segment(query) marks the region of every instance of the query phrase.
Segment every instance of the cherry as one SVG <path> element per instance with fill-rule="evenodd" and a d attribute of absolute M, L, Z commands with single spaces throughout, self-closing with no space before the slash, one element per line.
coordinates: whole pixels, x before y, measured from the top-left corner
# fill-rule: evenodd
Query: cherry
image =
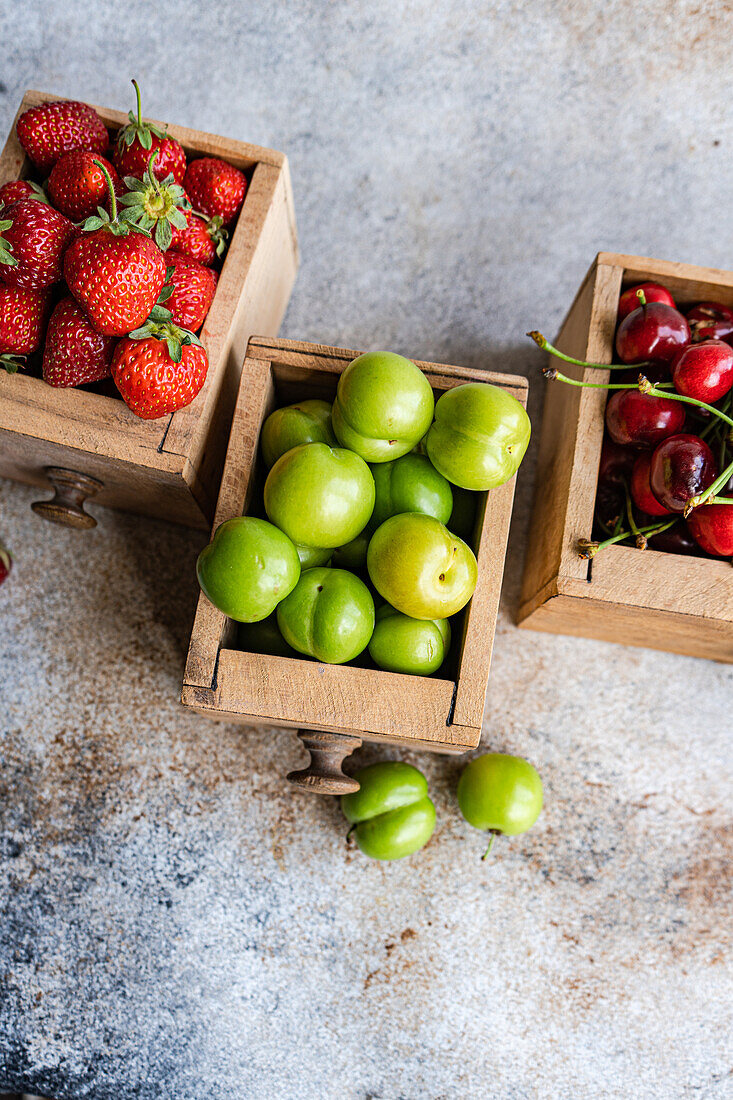
<path fill-rule="evenodd" d="M 621 445 L 654 446 L 667 437 L 680 432 L 685 422 L 685 408 L 682 401 L 646 395 L 635 389 L 613 391 L 607 403 L 605 417 L 607 429 L 613 441 Z"/>
<path fill-rule="evenodd" d="M 648 544 L 649 548 L 662 552 L 690 555 L 700 555 L 701 548 L 690 532 L 686 523 L 680 521 L 672 527 L 650 538 Z"/>
<path fill-rule="evenodd" d="M 628 448 L 615 443 L 608 435 L 604 435 L 601 451 L 598 478 L 599 484 L 623 488 L 623 484 L 631 475 L 636 457 L 636 453 Z"/>
<path fill-rule="evenodd" d="M 721 303 L 715 302 L 704 302 L 695 306 L 686 313 L 691 330 L 692 341 L 696 342 L 707 339 L 716 339 L 727 340 L 733 337 L 733 309 Z"/>
<path fill-rule="evenodd" d="M 668 436 L 652 453 L 650 467 L 650 484 L 652 492 L 659 502 L 672 512 L 683 512 L 689 500 L 709 487 L 716 480 L 717 468 L 713 454 L 708 445 L 698 436 L 686 434 Z"/>
<path fill-rule="evenodd" d="M 667 289 L 659 284 L 651 282 L 646 282 L 629 288 L 622 293 L 619 300 L 617 318 L 619 323 L 639 306 L 638 290 L 642 290 L 647 302 L 661 302 L 674 308 L 675 304 L 674 299 Z"/>
<path fill-rule="evenodd" d="M 616 336 L 616 350 L 621 361 L 628 364 L 640 363 L 655 359 L 667 361 L 690 342 L 690 328 L 684 316 L 671 306 L 662 302 L 652 302 L 642 305 L 626 316 L 619 326 Z"/>
<path fill-rule="evenodd" d="M 707 403 L 715 403 L 733 388 L 733 348 L 721 340 L 710 339 L 691 344 L 679 351 L 672 360 L 670 366 L 673 383 L 677 392 Z"/>
<path fill-rule="evenodd" d="M 670 510 L 660 503 L 653 494 L 650 484 L 650 468 L 652 456 L 650 452 L 643 452 L 636 457 L 630 483 L 630 491 L 633 502 L 641 511 L 652 517 L 656 517 L 668 514 Z"/>
<path fill-rule="evenodd" d="M 711 504 L 694 509 L 688 520 L 688 525 L 696 541 L 707 553 L 722 557 L 733 557 L 733 505 L 727 504 Z"/>

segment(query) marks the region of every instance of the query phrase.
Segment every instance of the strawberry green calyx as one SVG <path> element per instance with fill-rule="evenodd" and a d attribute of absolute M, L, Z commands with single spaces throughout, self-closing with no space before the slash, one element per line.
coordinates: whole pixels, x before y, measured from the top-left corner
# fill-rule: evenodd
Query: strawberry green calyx
<path fill-rule="evenodd" d="M 217 215 L 207 220 L 207 230 L 216 248 L 216 255 L 221 257 L 224 253 L 229 236 L 229 232 L 223 225 L 223 220 L 221 216 Z"/>
<path fill-rule="evenodd" d="M 13 223 L 11 219 L 0 220 L 0 264 L 8 266 L 16 266 L 18 262 L 16 258 L 12 255 L 13 245 L 2 237 L 2 233 L 11 227 Z"/>
<path fill-rule="evenodd" d="M 107 169 L 100 161 L 95 159 L 93 163 L 102 171 L 107 184 L 110 197 L 110 210 L 109 214 L 102 206 L 97 207 L 97 214 L 90 217 L 82 224 L 81 229 L 85 232 L 92 232 L 102 228 L 108 228 L 115 236 L 126 236 L 131 230 L 150 236 L 145 230 L 135 225 L 130 225 L 118 217 L 117 200 L 111 177 Z"/>
<path fill-rule="evenodd" d="M 154 307 L 144 325 L 128 334 L 128 339 L 139 340 L 152 338 L 166 342 L 169 356 L 173 363 L 181 363 L 183 347 L 193 345 L 201 347 L 203 346 L 195 334 L 172 323 L 172 313 L 160 304 Z"/>
<path fill-rule="evenodd" d="M 173 227 L 183 230 L 187 224 L 185 211 L 191 208 L 182 186 L 176 183 L 172 173 L 161 181 L 154 175 L 153 166 L 158 152 L 156 148 L 151 155 L 142 180 L 126 176 L 124 180 L 129 192 L 120 198 L 120 204 L 126 208 L 121 214 L 121 218 L 127 223 L 152 233 L 153 239 L 163 252 L 171 247 Z"/>
<path fill-rule="evenodd" d="M 0 369 L 5 370 L 9 374 L 15 374 L 25 364 L 25 356 L 8 353 L 0 354 Z"/>
<path fill-rule="evenodd" d="M 136 139 L 145 150 L 151 149 L 153 135 L 161 139 L 166 138 L 166 132 L 151 122 L 143 123 L 141 112 L 141 98 L 140 91 L 137 81 L 133 78 L 132 83 L 135 89 L 137 108 L 137 116 L 132 110 L 128 114 L 129 123 L 119 131 L 117 139 L 121 153 L 125 147 L 131 147 Z"/>

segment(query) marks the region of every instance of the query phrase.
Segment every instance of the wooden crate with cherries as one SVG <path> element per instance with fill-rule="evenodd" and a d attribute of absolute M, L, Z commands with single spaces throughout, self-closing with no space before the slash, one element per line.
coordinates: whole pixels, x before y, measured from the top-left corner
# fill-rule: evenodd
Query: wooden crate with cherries
<path fill-rule="evenodd" d="M 83 506 L 88 497 L 98 504 L 208 529 L 213 514 L 246 344 L 253 331 L 270 336 L 277 332 L 290 295 L 298 264 L 298 248 L 288 163 L 282 153 L 175 125 L 160 130 L 181 144 L 189 164 L 200 158 L 218 158 L 240 171 L 246 179 L 245 199 L 231 225 L 223 263 L 212 261 L 219 270 L 215 294 L 198 337 L 208 356 L 208 372 L 201 389 L 188 405 L 156 419 L 139 419 L 123 401 L 111 380 L 81 387 L 47 384 L 41 376 L 42 346 L 35 359 L 13 375 L 0 370 L 0 476 L 55 489 L 54 499 L 33 505 L 41 516 L 78 527 L 93 526 L 95 521 Z M 49 168 L 39 170 L 27 156 L 16 134 L 16 121 L 31 108 L 60 98 L 29 90 L 25 95 L 0 158 L 0 185 L 23 178 L 43 185 Z M 105 107 L 93 107 L 112 141 L 129 116 Z M 54 305 L 61 282 L 51 289 Z"/>
<path fill-rule="evenodd" d="M 733 358 L 727 341 L 733 341 L 733 273 L 634 256 L 600 253 L 591 267 L 560 330 L 555 346 L 568 357 L 596 364 L 645 362 L 626 371 L 579 366 L 552 356 L 549 365 L 574 381 L 593 384 L 582 388 L 549 380 L 541 434 L 537 482 L 519 618 L 520 626 L 733 662 L 733 506 L 731 496 Z M 644 391 L 608 391 L 594 386 L 634 384 L 641 373 Z M 663 396 L 672 392 L 701 400 L 708 408 Z M 649 398 L 656 395 L 660 420 L 649 420 Z M 639 299 L 636 287 L 653 283 L 652 288 Z M 636 320 L 621 314 L 637 309 Z"/>

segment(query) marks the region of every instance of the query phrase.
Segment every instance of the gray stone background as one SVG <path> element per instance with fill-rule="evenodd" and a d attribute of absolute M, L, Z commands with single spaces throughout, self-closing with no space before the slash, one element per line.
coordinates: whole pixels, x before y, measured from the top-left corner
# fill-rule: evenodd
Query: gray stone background
<path fill-rule="evenodd" d="M 282 777 L 301 758 L 292 734 L 221 727 L 181 711 L 177 697 L 196 594 L 193 566 L 203 535 L 106 511 L 83 537 L 45 526 L 28 511 L 34 491 L 0 482 L 0 531 L 17 556 L 15 573 L 0 594 L 0 703 L 3 883 L 0 935 L 0 1084 L 60 1098 L 354 1098 L 714 1098 L 730 1096 L 730 982 L 724 936 L 729 909 L 731 671 L 717 664 L 604 644 L 518 632 L 513 624 L 534 475 L 534 450 L 521 473 L 485 720 L 484 745 L 529 756 L 543 774 L 547 807 L 532 833 L 498 844 L 492 865 L 481 865 L 482 838 L 458 817 L 453 794 L 461 761 L 366 748 L 360 760 L 401 755 L 426 769 L 439 814 L 437 832 L 424 853 L 394 865 L 375 864 L 347 849 L 338 805 L 293 794 Z M 542 399 L 539 359 L 522 335 L 530 326 L 553 332 L 598 248 L 732 267 L 731 171 L 733 78 L 731 3 L 705 0 L 461 4 L 458 0 L 208 3 L 1 0 L 0 128 L 5 133 L 26 86 L 127 108 L 132 74 L 141 81 L 148 114 L 288 151 L 291 158 L 304 263 L 282 332 L 288 336 L 528 373 L 536 423 Z"/>

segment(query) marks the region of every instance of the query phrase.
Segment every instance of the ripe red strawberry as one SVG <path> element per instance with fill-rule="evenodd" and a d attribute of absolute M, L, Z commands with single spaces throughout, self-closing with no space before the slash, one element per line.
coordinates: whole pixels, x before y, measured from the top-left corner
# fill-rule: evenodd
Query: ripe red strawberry
<path fill-rule="evenodd" d="M 4 367 L 9 373 L 15 373 L 21 364 L 16 356 L 24 356 L 37 351 L 41 344 L 48 315 L 49 299 L 49 290 L 36 290 L 18 287 L 10 287 L 0 283 L 0 367 Z"/>
<path fill-rule="evenodd" d="M 7 206 L 23 199 L 34 199 L 48 204 L 49 200 L 43 188 L 31 180 L 13 180 L 0 187 L 0 204 Z"/>
<path fill-rule="evenodd" d="M 167 267 L 166 285 L 161 294 L 165 307 L 170 311 L 174 324 L 193 331 L 198 331 L 203 324 L 213 300 L 218 279 L 217 272 L 188 256 L 172 249 L 163 254 Z M 168 286 L 172 287 L 172 293 L 166 294 Z"/>
<path fill-rule="evenodd" d="M 183 183 L 194 209 L 210 217 L 221 217 L 223 224 L 228 225 L 233 221 L 242 205 L 247 187 L 247 179 L 241 171 L 219 158 L 204 157 L 190 163 L 187 168 Z"/>
<path fill-rule="evenodd" d="M 115 338 L 100 334 L 93 328 L 84 312 L 75 299 L 69 296 L 61 300 L 55 308 L 48 324 L 44 349 L 42 372 L 44 380 L 50 385 L 56 387 L 71 387 L 99 381 L 109 376 Z"/>
<path fill-rule="evenodd" d="M 35 166 L 45 174 L 50 170 L 62 154 L 77 148 L 87 149 L 103 154 L 109 146 L 109 136 L 103 122 L 92 108 L 83 103 L 75 101 L 57 101 L 45 103 L 29 109 L 18 119 L 16 130 L 19 142 Z"/>
<path fill-rule="evenodd" d="M 108 195 L 107 183 L 103 172 L 97 165 L 96 160 L 108 170 L 117 194 L 124 190 L 116 171 L 108 161 L 87 150 L 77 149 L 63 155 L 55 164 L 47 183 L 48 193 L 53 203 L 60 212 L 73 221 L 78 222 L 90 218 L 105 201 Z"/>
<path fill-rule="evenodd" d="M 64 275 L 72 293 L 85 309 L 95 329 L 105 335 L 122 336 L 143 323 L 152 311 L 165 280 L 166 266 L 162 253 L 156 244 L 139 230 L 119 220 L 112 182 L 107 173 L 107 183 L 110 196 L 111 216 L 101 209 L 98 215 L 87 220 L 82 231 L 67 251 L 64 260 Z"/>
<path fill-rule="evenodd" d="M 122 220 L 147 232 L 151 231 L 154 239 L 163 252 L 170 247 L 174 230 L 185 230 L 187 223 L 187 212 L 190 208 L 190 203 L 182 187 L 169 175 L 162 180 L 158 179 L 154 172 L 154 167 L 159 151 L 154 149 L 141 180 L 127 175 L 124 182 L 129 190 L 120 199 L 120 204 L 125 207 L 121 215 Z"/>
<path fill-rule="evenodd" d="M 12 566 L 12 556 L 5 546 L 0 542 L 0 584 L 2 584 L 10 573 Z"/>
<path fill-rule="evenodd" d="M 76 234 L 76 229 L 70 221 L 50 206 L 35 200 L 25 199 L 3 209 L 0 222 L 0 280 L 9 285 L 38 289 L 48 286 L 61 279 L 63 255 Z"/>
<path fill-rule="evenodd" d="M 142 123 L 140 92 L 137 82 L 133 80 L 137 102 L 137 117 L 132 110 L 128 113 L 129 124 L 119 130 L 112 155 L 113 162 L 121 177 L 130 176 L 140 179 L 149 163 L 151 151 L 156 150 L 158 154 L 155 162 L 154 173 L 161 180 L 171 174 L 176 184 L 181 184 L 186 170 L 186 157 L 183 147 L 175 139 L 168 137 L 164 130 L 150 122 Z"/>
<path fill-rule="evenodd" d="M 221 218 L 215 217 L 207 220 L 192 211 L 186 214 L 187 224 L 185 229 L 173 228 L 171 248 L 189 256 L 207 266 L 212 265 L 216 259 L 224 254 L 229 232 L 223 228 Z"/>
<path fill-rule="evenodd" d="M 208 369 L 208 358 L 206 352 L 195 335 L 174 325 L 167 310 L 157 305 L 145 326 L 118 342 L 112 359 L 112 376 L 123 399 L 131 410 L 142 419 L 156 419 L 174 412 L 190 404 L 202 388 Z"/>

